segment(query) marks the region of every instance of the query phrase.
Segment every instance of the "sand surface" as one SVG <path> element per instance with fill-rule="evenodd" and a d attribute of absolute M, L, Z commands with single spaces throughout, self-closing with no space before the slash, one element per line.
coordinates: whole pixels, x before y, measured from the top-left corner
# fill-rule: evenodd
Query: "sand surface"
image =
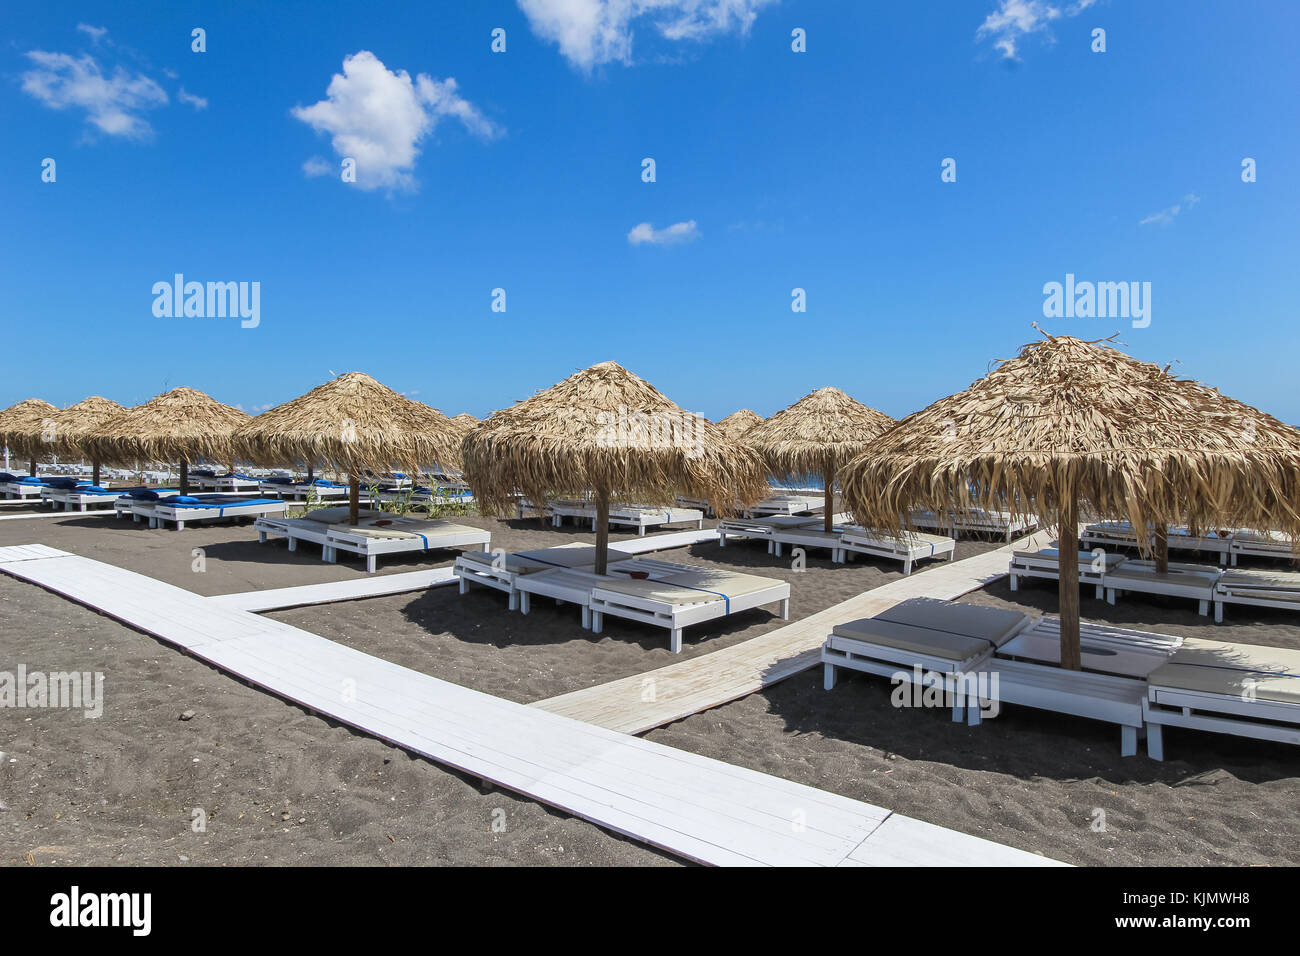
<path fill-rule="evenodd" d="M 64 710 L 0 712 L 0 861 L 49 863 L 247 864 L 252 863 L 673 864 L 675 860 L 560 813 L 498 791 L 281 702 L 124 626 L 30 585 L 0 575 L 0 669 L 104 671 L 108 705 L 98 721 Z M 936 823 L 1078 864 L 1300 864 L 1300 751 L 1281 745 L 1176 730 L 1166 731 L 1166 763 L 1119 757 L 1117 728 L 1012 706 L 979 728 L 953 724 L 945 713 L 894 709 L 888 680 L 849 675 L 829 694 L 813 670 L 761 693 L 654 731 L 650 739 L 835 791 Z M 505 594 L 478 588 L 462 598 L 453 586 L 391 597 L 274 612 L 274 617 L 389 660 L 512 700 L 531 701 L 646 670 L 757 636 L 784 623 L 764 608 L 687 630 L 681 659 L 667 652 L 666 631 L 614 620 L 599 638 L 579 628 L 577 609 L 538 601 L 529 617 L 506 611 Z M 282 542 L 259 547 L 248 524 L 160 532 L 109 517 L 74 517 L 0 522 L 0 545 L 39 542 L 137 571 L 206 595 L 365 577 L 355 558 L 328 566 L 308 547 L 290 554 Z M 840 567 L 813 551 L 802 574 L 756 545 L 702 543 L 659 556 L 763 574 L 791 582 L 793 620 L 898 577 L 897 565 L 866 561 Z M 1134 596 L 1112 608 L 1088 596 L 1082 608 L 1087 619 L 1217 639 L 1300 647 L 1300 622 L 1281 611 L 1232 609 L 1227 623 L 1216 627 L 1183 602 Z M 591 539 L 586 530 L 469 517 L 461 521 L 492 529 L 493 545 L 513 550 Z M 1045 583 L 1010 593 L 1004 580 L 966 600 L 1052 612 L 1056 593 Z M 449 554 L 381 561 L 380 574 L 449 564 Z M 958 559 L 997 546 L 962 540 Z M 206 833 L 191 829 L 196 806 L 207 814 Z M 193 548 L 203 549 L 206 570 L 194 572 Z"/>

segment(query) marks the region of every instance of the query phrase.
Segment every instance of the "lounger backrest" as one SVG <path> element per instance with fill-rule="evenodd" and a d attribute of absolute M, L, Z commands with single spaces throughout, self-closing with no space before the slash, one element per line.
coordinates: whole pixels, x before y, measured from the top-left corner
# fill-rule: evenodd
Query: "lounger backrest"
<path fill-rule="evenodd" d="M 977 639 L 999 646 L 1020 630 L 1029 619 L 1027 615 L 1017 611 L 925 598 L 912 598 L 876 615 L 877 619 L 900 623 Z"/>

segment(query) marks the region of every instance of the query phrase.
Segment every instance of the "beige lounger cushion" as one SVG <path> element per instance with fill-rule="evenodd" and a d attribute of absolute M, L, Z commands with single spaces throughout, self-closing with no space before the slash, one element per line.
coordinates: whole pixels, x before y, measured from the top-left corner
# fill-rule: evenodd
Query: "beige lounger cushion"
<path fill-rule="evenodd" d="M 356 526 L 348 524 L 338 524 L 331 526 L 330 531 L 336 534 L 348 534 L 375 539 L 388 539 L 424 536 L 428 538 L 444 535 L 473 533 L 480 530 L 448 521 L 431 521 L 389 516 L 369 519 Z"/>
<path fill-rule="evenodd" d="M 974 639 L 1000 646 L 1016 633 L 1027 619 L 1027 615 L 1016 611 L 927 598 L 912 598 L 876 615 L 876 619 L 911 625 Z"/>
<path fill-rule="evenodd" d="M 1156 581 L 1184 585 L 1194 585 L 1199 581 L 1209 586 L 1217 580 L 1222 572 L 1219 568 L 1205 565 L 1170 563 L 1168 573 L 1157 573 L 1153 562 L 1134 560 L 1129 560 L 1107 575 L 1106 583 L 1121 585 L 1123 580 L 1146 581 Z"/>
<path fill-rule="evenodd" d="M 1280 592 L 1294 592 L 1295 600 L 1300 600 L 1300 573 L 1249 569 L 1238 569 L 1225 572 L 1219 580 L 1220 585 L 1224 588 L 1236 590 L 1256 590 Z"/>
<path fill-rule="evenodd" d="M 551 548 L 538 549 L 505 555 L 505 566 L 507 570 L 523 573 L 530 573 L 561 568 L 585 568 L 595 564 L 595 546 L 578 543 L 572 543 Z M 463 552 L 462 558 L 485 566 L 491 565 L 496 555 L 491 552 Z M 612 563 L 631 559 L 632 554 L 607 548 L 607 561 Z"/>
<path fill-rule="evenodd" d="M 335 524 L 341 522 L 346 522 L 349 518 L 349 507 L 345 505 L 315 509 L 310 511 L 305 515 L 305 519 L 328 524 Z M 384 512 L 371 509 L 360 509 L 358 514 L 360 520 L 385 516 Z"/>
<path fill-rule="evenodd" d="M 1300 703 L 1300 651 L 1262 646 L 1187 639 L 1182 647 L 1164 664 L 1149 674 L 1147 680 L 1150 686 L 1163 687 L 1238 697 L 1248 693 L 1259 699 L 1288 703 Z"/>
<path fill-rule="evenodd" d="M 599 583 L 596 588 L 676 605 L 710 603 L 761 591 L 783 583 L 775 579 L 738 573 L 701 570 L 668 575 L 656 580 L 638 580 L 634 579 L 605 581 Z"/>
<path fill-rule="evenodd" d="M 866 618 L 834 626 L 833 633 L 838 636 L 862 641 L 872 644 L 957 662 L 964 661 L 990 649 L 988 641 L 937 630 L 873 618 Z"/>

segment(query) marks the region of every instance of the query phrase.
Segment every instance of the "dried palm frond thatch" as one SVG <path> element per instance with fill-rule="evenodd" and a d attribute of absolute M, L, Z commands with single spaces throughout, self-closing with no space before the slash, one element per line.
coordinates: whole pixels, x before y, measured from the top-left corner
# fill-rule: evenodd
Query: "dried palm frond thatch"
<path fill-rule="evenodd" d="M 871 448 L 876 438 L 895 423 L 889 416 L 861 404 L 837 388 L 825 387 L 816 390 L 745 433 L 742 441 L 762 455 L 770 473 L 779 477 L 818 475 L 823 477 L 826 494 L 825 531 L 832 531 L 834 512 L 834 482 L 839 470 L 851 460 Z"/>
<path fill-rule="evenodd" d="M 763 418 L 750 409 L 743 408 L 734 412 L 717 422 L 717 426 L 728 438 L 739 439 L 750 429 L 763 422 Z"/>
<path fill-rule="evenodd" d="M 67 456 L 81 456 L 92 460 L 92 480 L 96 485 L 99 481 L 101 461 L 95 456 L 93 449 L 83 448 L 80 442 L 92 435 L 108 421 L 127 410 L 115 402 L 99 396 L 91 396 L 52 415 L 54 448 L 57 454 Z"/>
<path fill-rule="evenodd" d="M 240 428 L 232 440 L 237 454 L 263 466 L 292 465 L 305 460 L 311 466 L 322 465 L 350 475 L 351 521 L 356 524 L 360 479 L 367 469 L 382 473 L 395 468 L 418 474 L 423 467 L 439 464 L 455 468 L 459 463 L 462 431 L 439 411 L 396 392 L 363 373 L 350 371 L 296 398 L 263 413 Z"/>
<path fill-rule="evenodd" d="M 46 440 L 48 433 L 47 421 L 58 411 L 56 406 L 37 398 L 29 398 L 0 411 L 0 445 L 8 447 L 13 453 L 21 458 L 28 458 L 30 462 L 30 474 L 35 475 L 37 459 L 51 453 L 50 445 Z"/>
<path fill-rule="evenodd" d="M 84 453 L 101 462 L 128 464 L 141 460 L 179 462 L 181 494 L 188 492 L 188 463 L 200 459 L 233 464 L 234 455 L 230 439 L 235 429 L 251 419 L 244 411 L 220 403 L 202 392 L 188 387 L 178 387 L 105 420 L 76 443 Z"/>
<path fill-rule="evenodd" d="M 467 433 L 480 424 L 480 420 L 467 413 L 461 413 L 451 418 L 451 421 L 462 430 L 462 433 Z"/>
<path fill-rule="evenodd" d="M 704 418 L 684 411 L 644 380 L 613 362 L 605 362 L 574 374 L 558 384 L 491 416 L 464 438 L 465 476 L 481 506 L 499 513 L 512 504 L 518 492 L 540 505 L 548 495 L 594 495 L 597 508 L 597 572 L 603 574 L 608 536 L 608 508 L 612 497 L 652 504 L 670 504 L 679 493 L 706 499 L 723 512 L 754 502 L 766 493 L 765 473 L 758 455 L 729 439 Z"/>
<path fill-rule="evenodd" d="M 1195 530 L 1243 527 L 1274 529 L 1300 536 L 1300 431 L 1201 384 L 1177 379 L 1158 366 L 1137 360 L 1108 345 L 1067 337 L 1052 337 L 1027 345 L 972 386 L 905 418 L 843 471 L 846 504 L 860 523 L 881 530 L 901 530 L 914 507 L 943 511 L 977 506 L 1036 516 L 1045 524 L 1057 523 L 1060 537 L 1060 586 L 1063 665 L 1078 669 L 1077 522 L 1081 505 L 1098 514 L 1126 518 L 1139 528 L 1186 524 Z"/>

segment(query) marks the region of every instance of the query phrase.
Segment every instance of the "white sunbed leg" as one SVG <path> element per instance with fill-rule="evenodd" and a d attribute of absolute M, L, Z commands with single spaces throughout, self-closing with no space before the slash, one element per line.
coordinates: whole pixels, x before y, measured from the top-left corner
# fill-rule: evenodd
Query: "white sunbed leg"
<path fill-rule="evenodd" d="M 297 539 L 292 536 L 288 536 L 288 551 L 293 552 L 297 550 Z M 329 560 L 326 557 L 325 560 Z"/>
<path fill-rule="evenodd" d="M 1163 761 L 1164 757 L 1163 752 L 1162 725 L 1155 723 L 1148 723 L 1147 728 L 1147 754 L 1149 758 L 1158 761 Z"/>
<path fill-rule="evenodd" d="M 771 541 L 774 548 L 775 557 L 782 557 L 782 543 L 778 541 Z"/>
<path fill-rule="evenodd" d="M 468 582 L 466 577 L 462 576 L 458 578 L 459 584 L 459 594 L 463 595 L 467 593 L 468 587 Z"/>
<path fill-rule="evenodd" d="M 377 568 L 377 555 L 367 555 L 367 572 L 372 574 L 376 572 Z"/>
<path fill-rule="evenodd" d="M 1222 623 L 1224 615 L 1223 602 L 1217 599 L 1214 603 L 1214 618 L 1216 623 Z"/>
<path fill-rule="evenodd" d="M 1117 589 L 1113 588 L 1105 588 L 1107 603 L 1113 606 L 1116 605 Z"/>
<path fill-rule="evenodd" d="M 582 620 L 582 627 L 585 629 L 591 629 L 591 614 L 589 606 L 581 606 Z"/>
<path fill-rule="evenodd" d="M 644 536 L 646 532 L 646 526 L 642 525 L 638 525 L 638 536 Z"/>
<path fill-rule="evenodd" d="M 824 690 L 833 690 L 837 682 L 837 668 L 833 663 L 827 662 L 824 665 Z"/>
<path fill-rule="evenodd" d="M 1009 577 L 1009 583 L 1010 589 L 1013 593 L 1018 590 L 1018 576 L 1012 573 Z"/>
<path fill-rule="evenodd" d="M 530 603 L 531 595 L 527 592 L 519 592 L 519 609 L 521 614 L 526 615 L 530 612 Z"/>
<path fill-rule="evenodd" d="M 787 598 L 780 601 L 780 613 L 783 620 L 789 620 L 789 599 Z"/>
<path fill-rule="evenodd" d="M 1121 728 L 1121 757 L 1135 756 L 1137 749 L 1137 728 L 1133 726 L 1123 725 Z"/>
<path fill-rule="evenodd" d="M 513 588 L 509 591 L 508 609 L 512 611 L 519 609 L 520 599 L 520 593 L 517 589 Z"/>
<path fill-rule="evenodd" d="M 718 538 L 720 548 L 726 546 L 726 537 L 725 533 L 719 533 Z"/>
<path fill-rule="evenodd" d="M 682 628 L 673 628 L 670 632 L 670 649 L 671 653 L 677 654 L 681 652 L 682 644 Z"/>
<path fill-rule="evenodd" d="M 589 609 L 591 614 L 591 630 L 596 634 L 600 634 L 603 629 L 603 613 L 597 610 Z"/>
<path fill-rule="evenodd" d="M 1205 617 L 1208 613 L 1209 607 L 1209 600 L 1198 600 L 1198 614 Z"/>
<path fill-rule="evenodd" d="M 1095 589 L 1095 598 L 1100 601 L 1103 597 L 1103 588 L 1099 583 Z"/>

